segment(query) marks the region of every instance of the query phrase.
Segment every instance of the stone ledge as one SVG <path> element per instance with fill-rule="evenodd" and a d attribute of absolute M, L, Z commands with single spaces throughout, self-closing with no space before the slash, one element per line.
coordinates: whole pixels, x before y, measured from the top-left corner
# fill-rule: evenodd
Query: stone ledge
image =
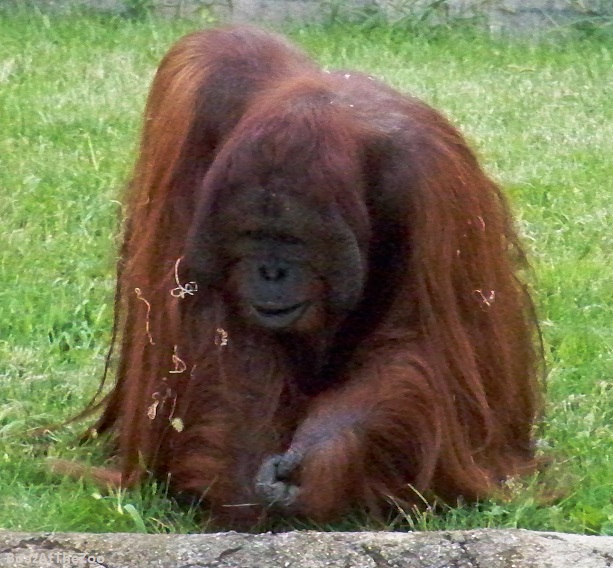
<path fill-rule="evenodd" d="M 101 534 L 63 533 L 30 533 L 0 532 L 0 566 L 35 566 L 41 568 L 64 566 L 83 566 L 113 568 L 133 567 L 194 568 L 312 568 L 334 567 L 351 568 L 613 568 L 613 537 L 582 536 L 557 533 L 543 533 L 518 530 L 478 530 L 466 531 L 403 533 L 380 532 L 328 533 L 309 531 L 258 535 L 233 533 L 182 535 Z"/>

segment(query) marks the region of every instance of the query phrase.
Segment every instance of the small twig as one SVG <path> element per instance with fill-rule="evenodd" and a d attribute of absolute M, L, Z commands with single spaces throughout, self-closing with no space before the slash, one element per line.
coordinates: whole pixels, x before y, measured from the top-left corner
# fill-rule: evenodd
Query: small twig
<path fill-rule="evenodd" d="M 193 296 L 198 290 L 197 282 L 193 281 L 186 283 L 185 285 L 181 284 L 178 273 L 179 265 L 183 257 L 179 257 L 175 263 L 174 272 L 175 280 L 177 287 L 171 290 L 170 294 L 174 297 L 183 299 L 187 295 Z"/>
<path fill-rule="evenodd" d="M 151 345 L 155 345 L 150 330 L 150 319 L 151 305 L 142 295 L 142 290 L 138 287 L 134 289 L 138 299 L 145 303 L 147 308 L 146 321 L 145 325 L 148 338 Z"/>

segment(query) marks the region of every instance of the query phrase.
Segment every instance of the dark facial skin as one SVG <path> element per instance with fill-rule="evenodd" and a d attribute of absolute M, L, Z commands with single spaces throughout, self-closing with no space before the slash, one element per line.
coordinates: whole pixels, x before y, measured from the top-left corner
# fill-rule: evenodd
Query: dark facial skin
<path fill-rule="evenodd" d="M 215 205 L 216 212 L 206 230 L 198 236 L 207 244 L 198 248 L 215 251 L 203 263 L 200 257 L 199 281 L 218 282 L 233 310 L 248 324 L 274 331 L 317 331 L 314 327 L 346 314 L 355 306 L 361 297 L 365 275 L 363 257 L 353 233 L 337 214 L 330 211 L 322 211 L 285 192 L 266 189 L 241 188 L 227 191 Z"/>
<path fill-rule="evenodd" d="M 237 244 L 238 259 L 232 270 L 232 279 L 237 285 L 236 291 L 245 317 L 254 323 L 270 329 L 281 329 L 289 327 L 302 317 L 312 304 L 317 302 L 320 288 L 320 279 L 308 262 L 308 255 L 305 244 L 287 235 L 278 235 L 262 233 L 247 236 L 239 240 Z"/>

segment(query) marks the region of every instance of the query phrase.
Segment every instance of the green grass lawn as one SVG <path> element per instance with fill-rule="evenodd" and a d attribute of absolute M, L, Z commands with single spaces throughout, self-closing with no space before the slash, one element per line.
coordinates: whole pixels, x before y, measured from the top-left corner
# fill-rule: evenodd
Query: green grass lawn
<path fill-rule="evenodd" d="M 34 531 L 197 531 L 194 516 L 177 508 L 155 487 L 103 496 L 91 484 L 57 478 L 46 472 L 45 454 L 96 460 L 96 447 L 76 448 L 75 439 L 83 424 L 70 425 L 43 438 L 33 438 L 31 429 L 62 420 L 81 409 L 96 390 L 110 336 L 114 262 L 122 184 L 132 163 L 145 96 L 156 64 L 171 43 L 198 23 L 45 16 L 37 13 L 0 14 L 0 402 L 0 528 Z M 515 487 L 512 499 L 459 508 L 436 514 L 428 511 L 404 525 L 421 529 L 507 527 L 613 534 L 613 42 L 605 37 L 545 35 L 541 42 L 494 40 L 465 31 L 415 35 L 398 29 L 337 26 L 333 29 L 306 29 L 291 34 L 325 66 L 365 70 L 445 111 L 474 143 L 490 173 L 507 188 L 534 267 L 533 283 L 544 333 L 549 369 L 546 419 L 543 430 L 543 452 L 554 459 L 548 474 Z"/>

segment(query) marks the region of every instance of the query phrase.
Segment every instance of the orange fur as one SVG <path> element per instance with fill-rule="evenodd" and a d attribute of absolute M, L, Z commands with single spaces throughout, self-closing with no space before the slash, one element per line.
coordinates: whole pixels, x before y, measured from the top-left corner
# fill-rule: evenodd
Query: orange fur
<path fill-rule="evenodd" d="M 103 487 L 113 489 L 130 487 L 132 484 L 123 479 L 120 471 L 107 468 L 87 466 L 73 461 L 58 459 L 50 459 L 48 462 L 50 471 L 57 474 L 78 478 L 86 478 Z"/>
<path fill-rule="evenodd" d="M 179 491 L 202 495 L 222 524 L 233 526 L 261 518 L 269 510 L 253 486 L 262 461 L 272 454 L 300 456 L 290 481 L 301 490 L 288 512 L 328 521 L 360 505 L 379 512 L 388 500 L 413 503 L 415 490 L 453 502 L 460 497 L 470 500 L 489 495 L 505 478 L 529 471 L 534 467 L 533 426 L 539 411 L 537 328 L 529 296 L 515 271 L 524 260 L 504 196 L 485 174 L 460 133 L 435 110 L 362 74 L 324 73 L 302 53 L 274 35 L 247 26 L 200 31 L 181 39 L 162 60 L 149 95 L 139 158 L 129 188 L 125 235 L 119 266 L 115 325 L 121 339 L 118 377 L 95 429 L 114 433 L 123 479 L 135 480 L 146 468 Z M 197 281 L 186 247 L 227 186 L 248 178 L 256 185 L 271 182 L 317 209 L 331 208 L 351 229 L 366 263 L 366 280 L 359 305 L 339 321 L 327 318 L 325 306 L 310 311 L 296 332 L 323 363 L 305 379 L 291 364 L 293 344 L 243 324 L 229 307 L 223 287 L 207 288 Z"/>

